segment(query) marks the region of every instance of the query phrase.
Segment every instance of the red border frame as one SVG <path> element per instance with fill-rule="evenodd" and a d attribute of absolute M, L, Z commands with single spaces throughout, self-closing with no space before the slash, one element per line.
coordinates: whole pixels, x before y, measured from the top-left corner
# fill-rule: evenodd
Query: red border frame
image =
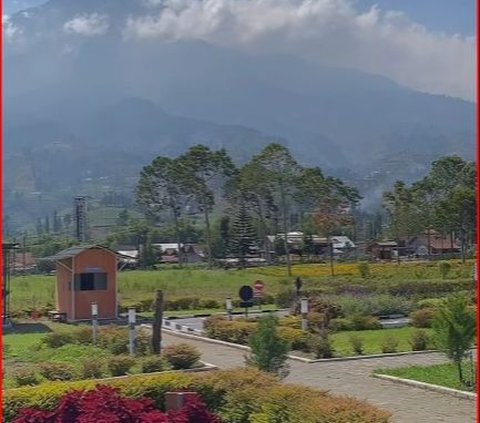
<path fill-rule="evenodd" d="M 0 34 L 0 56 L 1 60 L 0 67 L 0 96 L 1 100 L 0 105 L 0 182 L 0 207 L 2 218 L 0 221 L 0 238 L 3 243 L 3 22 L 2 23 L 2 30 Z M 3 377 L 0 381 L 0 410 L 3 417 Z M 0 250 L 2 254 L 0 254 L 0 277 L 2 280 L 2 288 L 3 286 L 3 249 L 0 245 Z M 0 330 L 0 347 L 3 347 L 3 326 Z M 3 21 L 3 0 L 0 0 L 0 15 Z M 0 366 L 3 366 L 3 359 L 2 354 L 3 348 L 0 348 Z M 2 300 L 4 295 L 0 295 L 0 308 L 3 310 Z M 0 421 L 3 421 L 2 417 L 0 417 Z"/>
<path fill-rule="evenodd" d="M 478 40 L 480 39 L 480 0 L 477 0 L 475 13 L 476 17 L 476 77 L 476 90 L 477 144 L 476 154 L 477 182 L 476 192 L 477 198 L 476 231 L 477 232 L 476 241 L 476 263 L 479 274 L 480 272 L 480 255 L 478 251 L 480 244 L 480 213 L 478 209 L 480 204 L 480 111 L 478 105 L 480 101 L 479 87 L 480 83 L 480 48 Z M 0 103 L 0 158 L 2 158 L 0 162 L 0 188 L 0 208 L 3 217 L 3 63 L 0 65 L 0 96 L 2 100 Z M 480 337 L 478 331 L 480 327 L 480 313 L 478 309 L 478 294 L 480 291 L 480 283 L 477 277 L 476 285 L 477 295 L 477 347 L 480 343 Z M 476 371 L 477 387 L 477 395 L 480 394 L 479 384 L 480 376 L 480 348 L 477 348 L 477 367 Z M 1 245 L 0 247 L 0 276 L 3 285 L 3 270 L 3 250 Z M 3 62 L 3 29 L 0 35 L 0 60 Z M 480 404 L 477 399 L 476 406 L 477 422 L 480 422 Z M 2 398 L 2 381 L 0 378 L 0 410 L 1 412 L 3 403 Z M 0 238 L 3 243 L 3 218 L 0 221 Z M 3 345 L 3 328 L 0 328 L 0 347 Z M 3 16 L 3 1 L 0 0 L 0 16 Z M 0 348 L 0 361 L 2 359 L 2 348 Z M 2 305 L 2 296 L 0 296 L 0 309 Z"/>
<path fill-rule="evenodd" d="M 476 48 L 476 100 L 477 101 L 476 108 L 477 128 L 476 161 L 477 178 L 476 180 L 477 184 L 476 189 L 477 198 L 476 223 L 476 260 L 477 276 L 480 272 L 480 256 L 479 252 L 480 240 L 480 214 L 479 210 L 480 200 L 480 139 L 479 135 L 480 131 L 480 116 L 478 104 L 480 100 L 479 88 L 480 80 L 479 72 L 480 68 L 480 50 L 478 42 L 480 38 L 480 0 L 476 1 Z M 479 365 L 480 361 L 480 350 L 478 347 L 480 338 L 479 333 L 480 323 L 479 300 L 480 284 L 478 276 L 476 278 L 476 295 L 477 317 L 477 366 L 476 370 L 477 392 L 476 410 L 477 418 L 477 422 L 480 422 L 480 405 L 478 401 L 478 396 L 480 392 L 479 386 L 480 374 L 480 369 Z"/>

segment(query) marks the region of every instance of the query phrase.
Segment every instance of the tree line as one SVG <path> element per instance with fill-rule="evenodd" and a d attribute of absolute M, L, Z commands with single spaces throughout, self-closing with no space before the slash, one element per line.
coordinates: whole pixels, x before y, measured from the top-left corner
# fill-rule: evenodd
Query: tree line
<path fill-rule="evenodd" d="M 430 237 L 433 231 L 449 238 L 452 246 L 459 239 L 463 258 L 465 259 L 468 247 L 474 244 L 476 229 L 475 221 L 476 217 L 476 168 L 474 162 L 468 162 L 457 156 L 450 156 L 441 158 L 433 162 L 431 170 L 427 176 L 409 186 L 401 181 L 397 181 L 392 190 L 384 194 L 384 205 L 389 221 L 390 236 L 398 240 L 405 239 L 424 232 Z"/>
<path fill-rule="evenodd" d="M 282 233 L 288 274 L 292 274 L 287 234 L 293 226 L 304 227 L 327 236 L 346 223 L 341 218 L 357 205 L 361 197 L 355 188 L 345 185 L 340 179 L 325 176 L 320 168 L 303 167 L 295 159 L 287 148 L 278 144 L 270 144 L 248 162 L 238 167 L 224 149 L 215 151 L 203 145 L 195 146 L 176 158 L 158 157 L 142 170 L 136 191 L 137 201 L 148 221 L 154 224 L 172 222 L 179 251 L 183 241 L 181 231 L 182 218 L 190 214 L 202 215 L 204 230 L 204 237 L 209 265 L 213 266 L 214 257 L 224 257 L 230 253 L 235 254 L 242 262 L 255 246 L 268 253 L 266 242 L 267 236 Z M 216 222 L 212 223 L 212 216 L 216 216 Z"/>

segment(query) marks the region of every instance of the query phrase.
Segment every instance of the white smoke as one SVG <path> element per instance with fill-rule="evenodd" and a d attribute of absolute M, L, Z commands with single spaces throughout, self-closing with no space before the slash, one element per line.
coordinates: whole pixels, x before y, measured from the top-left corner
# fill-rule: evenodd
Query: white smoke
<path fill-rule="evenodd" d="M 102 35 L 106 33 L 109 28 L 109 24 L 108 17 L 104 15 L 100 15 L 95 13 L 88 15 L 84 15 L 78 16 L 64 24 L 64 28 L 65 32 L 75 34 L 86 36 L 91 36 Z"/>
<path fill-rule="evenodd" d="M 464 37 L 429 31 L 424 27 L 412 21 L 404 13 L 393 11 L 381 11 L 377 6 L 364 13 L 358 12 L 350 0 L 166 0 L 158 10 L 142 17 L 129 19 L 124 34 L 127 39 L 156 39 L 165 41 L 186 40 L 201 40 L 222 46 L 243 48 L 251 51 L 294 54 L 308 59 L 339 66 L 348 67 L 388 77 L 402 84 L 421 91 L 470 99 L 475 99 L 475 40 L 471 37 Z"/>

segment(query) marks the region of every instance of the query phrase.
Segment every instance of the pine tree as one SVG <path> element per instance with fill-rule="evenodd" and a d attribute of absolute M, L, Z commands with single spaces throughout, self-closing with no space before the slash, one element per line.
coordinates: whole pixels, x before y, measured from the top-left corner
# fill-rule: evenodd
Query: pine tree
<path fill-rule="evenodd" d="M 252 253 L 252 250 L 255 244 L 255 239 L 256 237 L 255 230 L 252 223 L 252 219 L 248 212 L 244 202 L 239 207 L 234 219 L 232 226 L 233 237 L 232 242 L 232 246 L 237 255 L 238 255 L 241 267 L 245 266 L 247 256 Z"/>
<path fill-rule="evenodd" d="M 253 366 L 263 371 L 271 373 L 283 378 L 288 375 L 288 365 L 287 361 L 290 345 L 278 335 L 278 318 L 272 314 L 261 319 L 258 324 L 258 327 L 254 334 L 250 337 L 249 344 L 251 351 L 250 355 L 246 359 L 247 365 Z"/>

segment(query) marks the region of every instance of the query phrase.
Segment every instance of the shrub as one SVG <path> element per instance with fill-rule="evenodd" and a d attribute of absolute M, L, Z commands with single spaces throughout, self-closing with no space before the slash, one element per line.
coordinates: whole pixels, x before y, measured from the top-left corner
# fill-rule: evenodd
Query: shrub
<path fill-rule="evenodd" d="M 382 342 L 381 348 L 383 353 L 393 353 L 397 352 L 398 345 L 399 343 L 397 339 L 392 336 L 388 335 L 386 336 L 385 336 Z"/>
<path fill-rule="evenodd" d="M 457 367 L 458 375 L 460 383 L 465 384 L 462 366 L 462 362 L 466 354 L 475 342 L 476 330 L 476 322 L 475 311 L 467 305 L 465 296 L 461 294 L 457 294 L 451 296 L 444 300 L 435 317 L 433 324 L 435 336 L 435 340 L 439 348 L 443 350 L 447 356 Z"/>
<path fill-rule="evenodd" d="M 344 331 L 349 331 L 354 330 L 354 326 L 352 321 L 351 319 L 343 318 L 339 318 L 335 319 L 332 319 L 329 324 L 329 329 L 335 332 Z"/>
<path fill-rule="evenodd" d="M 418 310 L 419 309 L 428 308 L 432 309 L 436 309 L 441 305 L 443 300 L 440 298 L 429 298 L 418 301 L 416 305 Z"/>
<path fill-rule="evenodd" d="M 64 332 L 58 332 L 54 331 L 56 332 L 51 332 L 47 334 L 43 337 L 42 341 L 47 347 L 52 348 L 59 348 L 63 346 L 74 342 L 74 337 L 72 333 Z"/>
<path fill-rule="evenodd" d="M 73 367 L 67 364 L 63 363 L 48 362 L 40 364 L 39 369 L 40 374 L 45 378 L 51 381 L 66 381 L 71 380 L 75 378 L 75 372 Z"/>
<path fill-rule="evenodd" d="M 424 308 L 415 311 L 410 314 L 411 325 L 417 328 L 431 328 L 435 315 L 436 310 L 429 308 Z"/>
<path fill-rule="evenodd" d="M 351 320 L 352 322 L 353 330 L 372 330 L 381 329 L 382 327 L 378 319 L 378 318 L 371 316 L 364 316 L 356 315 L 358 316 L 353 316 Z"/>
<path fill-rule="evenodd" d="M 188 344 L 176 344 L 178 345 L 167 346 L 163 351 L 163 355 L 173 369 L 187 369 L 192 368 L 193 365 L 198 362 L 201 356 L 200 352 L 194 347 Z"/>
<path fill-rule="evenodd" d="M 118 422 L 131 423 L 135 422 L 142 423 L 220 423 L 217 417 L 208 411 L 204 403 L 198 398 L 189 398 L 182 409 L 164 413 L 155 408 L 155 404 L 151 399 L 143 398 L 134 400 L 121 397 L 119 391 L 107 386 L 101 386 L 90 392 L 75 391 L 65 394 L 53 412 L 31 409 L 25 409 L 20 412 L 20 416 L 14 420 L 14 423 L 70 423 L 74 421 L 89 422 Z"/>
<path fill-rule="evenodd" d="M 291 346 L 292 349 L 297 350 L 303 350 L 301 351 L 307 350 L 307 333 L 306 333 L 300 329 L 297 329 L 285 327 L 278 327 L 278 333 L 281 339 Z"/>
<path fill-rule="evenodd" d="M 199 304 L 199 308 L 212 309 L 217 309 L 221 308 L 221 306 L 217 300 L 213 299 L 201 299 Z"/>
<path fill-rule="evenodd" d="M 222 316 L 212 316 L 204 321 L 204 331 L 207 336 L 213 339 L 218 339 L 223 341 L 247 345 L 248 340 L 255 330 L 257 323 L 241 321 L 228 321 Z"/>
<path fill-rule="evenodd" d="M 296 294 L 294 290 L 292 289 L 284 289 L 277 293 L 275 300 L 275 304 L 280 308 L 291 308 L 294 303 L 296 299 Z"/>
<path fill-rule="evenodd" d="M 127 355 L 119 355 L 110 358 L 108 362 L 108 367 L 110 372 L 112 376 L 122 376 L 128 373 L 130 369 L 135 363 L 134 359 Z"/>
<path fill-rule="evenodd" d="M 201 301 L 199 297 L 178 297 L 180 298 L 170 299 L 165 301 L 165 310 L 172 311 L 187 310 L 191 310 L 200 308 L 200 303 Z"/>
<path fill-rule="evenodd" d="M 279 318 L 278 323 L 280 327 L 286 327 L 294 329 L 300 329 L 301 327 L 301 318 L 297 316 L 287 315 L 287 316 Z"/>
<path fill-rule="evenodd" d="M 142 358 L 141 363 L 141 369 L 143 373 L 147 373 L 160 372 L 166 369 L 168 367 L 167 366 L 164 360 L 159 356 L 151 355 L 153 356 L 149 356 Z"/>
<path fill-rule="evenodd" d="M 15 380 L 17 386 L 21 387 L 26 386 L 30 386 L 37 385 L 39 382 L 36 374 L 33 370 L 29 369 L 21 369 L 16 371 L 14 376 Z"/>
<path fill-rule="evenodd" d="M 261 319 L 259 323 L 256 331 L 251 337 L 248 344 L 251 348 L 251 352 L 246 361 L 248 365 L 253 366 L 263 371 L 274 374 L 281 377 L 286 377 L 288 374 L 288 368 L 286 362 L 287 358 L 287 354 L 290 348 L 289 343 L 280 337 L 278 331 L 278 320 L 274 315 L 270 315 Z M 289 328 L 282 328 L 289 330 L 296 330 Z"/>
<path fill-rule="evenodd" d="M 137 331 L 135 343 L 135 350 L 137 355 L 141 356 L 145 356 L 151 354 L 152 352 L 151 335 L 145 330 L 141 329 Z"/>
<path fill-rule="evenodd" d="M 128 329 L 124 327 L 120 327 L 113 325 L 109 326 L 100 328 L 97 340 L 99 347 L 106 349 L 115 355 L 125 354 L 128 353 Z"/>
<path fill-rule="evenodd" d="M 370 268 L 368 262 L 362 262 L 358 264 L 358 270 L 361 277 L 365 279 L 369 277 L 370 275 Z"/>
<path fill-rule="evenodd" d="M 349 341 L 352 347 L 354 353 L 358 355 L 362 355 L 363 353 L 363 347 L 364 339 L 356 335 L 352 335 L 351 337 L 350 335 Z"/>
<path fill-rule="evenodd" d="M 259 371 L 242 369 L 236 370 L 210 372 L 198 374 L 178 374 L 134 375 L 121 379 L 109 381 L 108 385 L 119 389 L 120 395 L 134 399 L 147 397 L 154 401 L 155 407 L 163 409 L 165 405 L 165 393 L 175 391 L 194 391 L 199 393 L 209 410 L 222 416 L 226 413 L 231 413 L 232 419 L 224 418 L 225 422 L 234 421 L 238 423 L 250 422 L 271 422 L 294 423 L 302 422 L 369 423 L 387 423 L 389 414 L 364 402 L 352 398 L 338 397 L 301 386 L 280 383 L 276 378 Z M 38 409 L 54 411 L 57 407 L 60 399 L 68 390 L 91 390 L 95 388 L 95 381 L 81 381 L 66 383 L 51 383 L 47 386 L 32 387 L 4 391 L 2 401 L 4 423 L 10 423 L 18 415 L 20 409 L 31 407 Z M 281 420 L 288 412 L 292 417 Z M 279 407 L 283 414 L 278 413 Z"/>
<path fill-rule="evenodd" d="M 82 362 L 82 377 L 85 379 L 98 379 L 102 377 L 103 373 L 104 361 L 93 357 L 88 359 L 87 359 Z"/>
<path fill-rule="evenodd" d="M 92 326 L 82 325 L 75 329 L 72 333 L 75 342 L 77 342 L 81 344 L 86 345 L 92 344 L 93 341 L 93 337 Z"/>
<path fill-rule="evenodd" d="M 308 342 L 309 351 L 314 354 L 315 358 L 319 359 L 324 358 L 329 358 L 333 357 L 334 350 L 327 330 L 322 330 L 317 334 L 313 334 L 309 335 Z"/>
<path fill-rule="evenodd" d="M 440 274 L 442 277 L 442 279 L 446 279 L 451 269 L 451 264 L 448 262 L 443 261 L 439 263 L 439 270 Z"/>
<path fill-rule="evenodd" d="M 427 349 L 429 340 L 427 333 L 423 330 L 416 330 L 411 334 L 410 344 L 412 348 L 412 351 L 423 351 Z"/>

